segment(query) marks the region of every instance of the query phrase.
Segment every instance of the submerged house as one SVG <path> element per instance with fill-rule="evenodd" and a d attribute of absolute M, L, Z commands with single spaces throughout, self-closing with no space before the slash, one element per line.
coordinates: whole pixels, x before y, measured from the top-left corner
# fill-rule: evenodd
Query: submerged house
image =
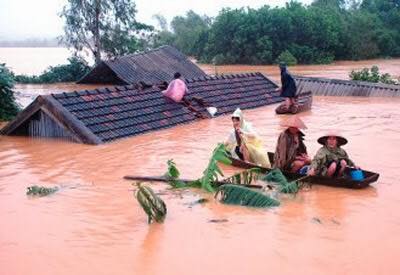
<path fill-rule="evenodd" d="M 298 94 L 307 91 L 311 91 L 313 95 L 324 96 L 363 96 L 368 97 L 372 96 L 387 97 L 391 97 L 400 96 L 400 85 L 394 85 L 378 83 L 365 82 L 361 81 L 343 80 L 335 79 L 319 78 L 311 77 L 295 76 L 296 84 L 297 82 Z"/>
<path fill-rule="evenodd" d="M 175 72 L 179 72 L 185 78 L 205 77 L 206 73 L 202 71 L 199 67 L 192 62 L 183 54 L 175 48 L 171 46 L 162 46 L 162 47 L 146 52 L 118 57 L 114 59 L 103 61 L 98 64 L 87 74 L 76 83 L 89 84 L 103 83 L 107 84 L 126 85 L 142 82 L 149 84 L 154 84 L 171 81 Z"/>
<path fill-rule="evenodd" d="M 194 112 L 182 104 L 174 102 L 163 96 L 159 89 L 154 87 L 141 90 L 137 89 L 135 85 L 104 88 L 39 96 L 12 121 L 2 129 L 0 133 L 4 135 L 59 138 L 87 144 L 100 144 L 122 138 L 171 127 L 180 124 L 192 122 L 199 119 Z M 284 100 L 275 91 L 277 85 L 260 73 L 208 76 L 186 80 L 189 91 L 188 97 L 194 96 L 202 98 L 209 106 L 218 107 L 218 115 L 234 112 L 237 107 L 244 109 L 254 108 L 280 102 Z M 202 112 L 206 114 L 204 107 Z"/>

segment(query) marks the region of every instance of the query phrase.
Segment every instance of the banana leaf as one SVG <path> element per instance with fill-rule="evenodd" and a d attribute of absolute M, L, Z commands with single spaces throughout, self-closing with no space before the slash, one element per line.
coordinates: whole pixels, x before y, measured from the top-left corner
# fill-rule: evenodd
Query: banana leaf
<path fill-rule="evenodd" d="M 149 187 L 138 183 L 138 188 L 135 194 L 135 196 L 144 211 L 147 215 L 149 225 L 153 220 L 158 223 L 162 223 L 165 218 L 167 213 L 167 209 L 166 205 L 162 199 L 155 194 L 153 190 Z"/>
<path fill-rule="evenodd" d="M 267 207 L 275 207 L 280 205 L 280 202 L 276 200 L 261 192 L 253 190 L 241 185 L 229 184 L 225 184 L 218 188 L 217 193 L 216 191 L 215 197 L 218 198 L 219 196 L 219 201 L 226 204 L 239 205 L 244 206 L 264 208 Z"/>

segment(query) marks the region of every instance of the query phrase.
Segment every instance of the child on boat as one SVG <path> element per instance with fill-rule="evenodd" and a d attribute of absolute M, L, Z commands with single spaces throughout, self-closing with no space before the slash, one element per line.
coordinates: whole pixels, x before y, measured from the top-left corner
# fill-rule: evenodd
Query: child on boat
<path fill-rule="evenodd" d="M 352 166 L 359 169 L 349 157 L 347 153 L 341 146 L 346 145 L 348 141 L 343 137 L 333 132 L 331 132 L 319 138 L 317 142 L 324 146 L 320 148 L 312 161 L 311 165 L 311 169 L 308 171 L 308 175 L 318 175 L 330 177 L 339 177 L 343 176 L 346 166 Z"/>
<path fill-rule="evenodd" d="M 232 157 L 256 164 L 257 165 L 269 168 L 270 164 L 267 158 L 267 154 L 262 145 L 261 140 L 251 124 L 246 121 L 243 117 L 241 110 L 238 107 L 232 115 L 233 130 L 231 132 L 228 138 L 224 144 L 229 152 L 231 153 Z"/>

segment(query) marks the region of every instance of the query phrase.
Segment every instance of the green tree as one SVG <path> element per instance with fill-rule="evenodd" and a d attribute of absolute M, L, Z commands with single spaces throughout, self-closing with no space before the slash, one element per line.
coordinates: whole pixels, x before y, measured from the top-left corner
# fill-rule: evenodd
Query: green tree
<path fill-rule="evenodd" d="M 286 50 L 279 55 L 276 60 L 276 63 L 284 63 L 288 65 L 288 66 L 292 65 L 296 65 L 297 64 L 297 60 L 295 56 L 294 56 L 287 50 Z"/>
<path fill-rule="evenodd" d="M 188 55 L 196 55 L 198 51 L 198 48 L 203 46 L 207 42 L 203 40 L 208 36 L 205 33 L 208 31 L 211 21 L 209 17 L 205 16 L 201 16 L 191 10 L 186 13 L 186 16 L 175 16 L 171 22 L 171 28 L 174 35 L 174 45 L 183 52 Z M 201 44 L 200 46 L 197 44 Z"/>
<path fill-rule="evenodd" d="M 167 19 L 163 16 L 159 14 L 155 14 L 157 15 L 153 15 L 153 20 L 154 18 L 157 22 L 159 26 L 160 30 L 156 32 L 155 33 L 151 40 L 152 47 L 155 48 L 159 47 L 163 45 L 171 45 L 175 46 L 175 36 L 168 28 L 168 24 Z"/>
<path fill-rule="evenodd" d="M 64 7 L 60 15 L 65 21 L 64 30 L 65 34 L 62 40 L 68 47 L 73 47 L 77 53 L 85 49 L 89 49 L 93 55 L 96 63 L 100 62 L 102 53 L 111 56 L 120 55 L 140 50 L 137 35 L 141 32 L 146 31 L 151 31 L 152 27 L 143 24 L 136 21 L 135 16 L 137 11 L 134 3 L 130 0 L 68 0 L 68 3 Z"/>
<path fill-rule="evenodd" d="M 89 72 L 90 68 L 85 60 L 79 58 L 75 56 L 68 58 L 68 64 L 59 65 L 55 66 L 51 66 L 47 69 L 39 76 L 35 76 L 19 75 L 15 76 L 15 81 L 19 83 L 44 83 L 67 82 L 73 82 L 77 81 L 85 75 L 85 74 Z"/>
<path fill-rule="evenodd" d="M 15 117 L 19 110 L 19 107 L 15 101 L 14 94 L 12 90 L 14 82 L 13 75 L 11 71 L 7 68 L 5 64 L 0 64 L 0 120 L 10 120 Z"/>

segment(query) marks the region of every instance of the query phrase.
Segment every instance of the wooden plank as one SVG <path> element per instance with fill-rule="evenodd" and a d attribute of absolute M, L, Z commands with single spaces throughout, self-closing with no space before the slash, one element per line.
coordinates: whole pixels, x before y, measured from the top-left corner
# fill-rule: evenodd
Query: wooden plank
<path fill-rule="evenodd" d="M 22 111 L 18 113 L 16 117 L 10 122 L 0 130 L 0 134 L 5 135 L 13 135 L 16 129 L 34 114 L 39 110 L 42 105 L 42 103 L 40 100 L 42 96 L 38 96 L 35 100 Z"/>
<path fill-rule="evenodd" d="M 63 126 L 70 131 L 72 136 L 79 140 L 83 143 L 88 144 L 99 144 L 103 143 L 101 139 L 95 135 L 79 120 L 74 116 L 67 110 L 56 100 L 50 95 L 42 98 L 43 104 L 51 115 L 58 120 Z"/>

